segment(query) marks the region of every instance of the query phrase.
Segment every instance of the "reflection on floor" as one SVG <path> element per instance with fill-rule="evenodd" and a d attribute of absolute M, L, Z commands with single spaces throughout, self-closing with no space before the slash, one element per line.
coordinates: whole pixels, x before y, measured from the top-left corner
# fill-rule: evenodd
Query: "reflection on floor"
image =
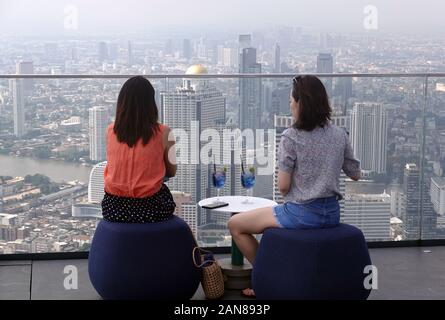
<path fill-rule="evenodd" d="M 396 300 L 401 299 L 445 299 L 445 247 L 421 248 L 408 248 L 372 249 L 370 251 L 373 264 L 378 268 L 379 288 L 373 291 L 370 297 L 371 300 L 382 299 Z M 87 260 L 57 260 L 53 261 L 0 261 L 0 300 L 91 300 L 100 299 L 89 281 L 87 269 Z M 79 276 L 78 290 L 65 290 L 63 283 L 65 278 L 64 269 L 66 265 L 73 265 L 78 268 Z M 246 299 L 241 296 L 239 291 L 227 291 L 222 300 L 237 300 Z M 192 300 L 205 300 L 201 286 Z M 227 256 L 218 256 L 219 259 Z"/>

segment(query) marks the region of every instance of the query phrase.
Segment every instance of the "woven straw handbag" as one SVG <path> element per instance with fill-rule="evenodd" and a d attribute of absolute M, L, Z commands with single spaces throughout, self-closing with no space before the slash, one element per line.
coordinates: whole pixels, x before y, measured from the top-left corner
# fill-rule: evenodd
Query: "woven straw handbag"
<path fill-rule="evenodd" d="M 213 254 L 209 251 L 205 250 L 198 247 L 195 247 L 193 251 L 193 262 L 196 267 L 202 269 L 202 275 L 201 282 L 205 295 L 207 299 L 218 299 L 222 297 L 224 293 L 224 277 L 220 266 L 216 259 L 206 260 L 206 255 Z M 199 263 L 196 261 L 199 256 Z"/>

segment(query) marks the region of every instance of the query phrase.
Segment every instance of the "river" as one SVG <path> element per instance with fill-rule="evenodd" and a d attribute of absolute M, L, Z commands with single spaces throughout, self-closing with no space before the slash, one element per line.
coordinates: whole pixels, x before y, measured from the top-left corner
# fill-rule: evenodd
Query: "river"
<path fill-rule="evenodd" d="M 53 182 L 64 182 L 77 180 L 88 184 L 91 167 L 86 167 L 78 164 L 48 159 L 36 159 L 4 155 L 0 155 L 0 176 L 11 176 L 13 177 L 37 174 L 42 174 L 48 176 Z"/>

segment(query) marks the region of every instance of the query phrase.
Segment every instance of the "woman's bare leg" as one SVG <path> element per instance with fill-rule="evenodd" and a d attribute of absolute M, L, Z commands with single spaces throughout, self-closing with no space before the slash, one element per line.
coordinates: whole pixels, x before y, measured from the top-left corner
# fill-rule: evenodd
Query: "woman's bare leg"
<path fill-rule="evenodd" d="M 272 207 L 266 207 L 234 215 L 230 219 L 228 225 L 232 236 L 239 249 L 249 262 L 253 264 L 258 247 L 258 243 L 253 234 L 261 234 L 265 229 L 274 227 L 279 228 L 274 215 Z"/>

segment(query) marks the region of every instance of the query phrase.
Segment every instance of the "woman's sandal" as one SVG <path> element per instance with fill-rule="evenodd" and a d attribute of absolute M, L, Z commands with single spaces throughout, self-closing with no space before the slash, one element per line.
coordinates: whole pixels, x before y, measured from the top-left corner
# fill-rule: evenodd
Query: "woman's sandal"
<path fill-rule="evenodd" d="M 254 298 L 252 299 L 256 298 L 255 294 L 253 289 L 252 289 L 249 288 L 245 289 L 241 291 L 241 295 L 248 298 Z"/>

